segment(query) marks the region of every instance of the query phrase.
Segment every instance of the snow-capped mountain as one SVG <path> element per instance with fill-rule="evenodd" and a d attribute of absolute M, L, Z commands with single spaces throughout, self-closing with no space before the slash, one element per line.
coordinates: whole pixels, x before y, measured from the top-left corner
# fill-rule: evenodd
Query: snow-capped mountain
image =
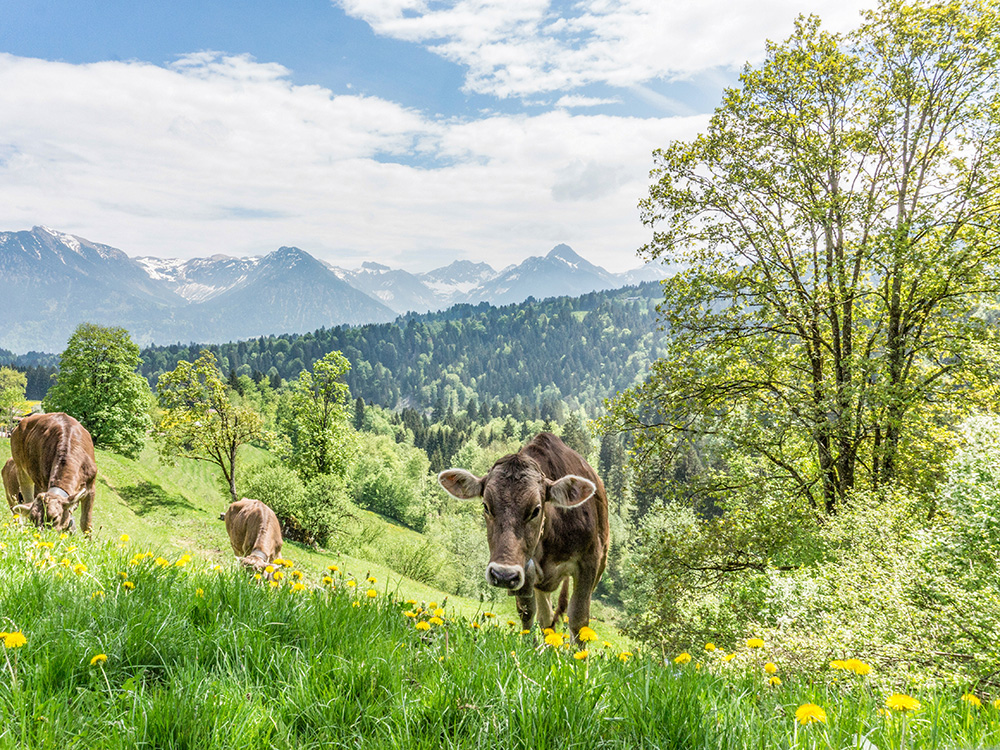
<path fill-rule="evenodd" d="M 418 275 L 369 261 L 356 270 L 335 268 L 294 247 L 283 247 L 265 256 L 242 258 L 221 255 L 185 260 L 149 257 L 131 258 L 118 249 L 43 227 L 23 232 L 0 232 L 0 293 L 5 303 L 0 336 L 0 349 L 60 352 L 73 329 L 83 321 L 126 327 L 139 345 L 178 341 L 219 342 L 279 333 L 300 333 L 330 326 L 392 321 L 398 314 L 445 309 L 457 303 L 515 304 L 526 299 L 579 294 L 638 283 L 667 275 L 663 267 L 648 267 L 614 274 L 585 260 L 565 244 L 497 272 L 487 264 L 461 260 Z"/>

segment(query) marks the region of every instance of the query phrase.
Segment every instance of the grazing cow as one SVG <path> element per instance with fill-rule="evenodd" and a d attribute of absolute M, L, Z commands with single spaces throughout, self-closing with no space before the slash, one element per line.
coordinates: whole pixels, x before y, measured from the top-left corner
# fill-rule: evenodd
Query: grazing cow
<path fill-rule="evenodd" d="M 608 504 L 603 483 L 586 461 L 554 434 L 542 432 L 517 453 L 500 458 L 483 478 L 461 469 L 449 469 L 438 474 L 441 486 L 457 499 L 482 499 L 490 556 L 485 576 L 492 585 L 507 589 L 515 597 L 524 630 L 530 628 L 537 612 L 541 627 L 554 627 L 567 605 L 568 579 L 573 578 L 574 588 L 569 604 L 569 627 L 574 638 L 589 621 L 591 595 L 606 566 L 610 539 Z M 554 613 L 549 595 L 561 586 L 559 605 Z"/>
<path fill-rule="evenodd" d="M 224 520 L 233 550 L 244 566 L 260 571 L 280 555 L 283 541 L 280 525 L 276 515 L 271 508 L 259 500 L 245 498 L 232 503 L 226 511 L 220 515 L 220 520 Z"/>
<path fill-rule="evenodd" d="M 12 458 L 8 459 L 2 470 L 2 480 L 7 501 L 12 511 L 19 503 L 19 484 L 16 466 Z"/>
<path fill-rule="evenodd" d="M 49 523 L 57 530 L 71 530 L 73 523 L 72 515 L 78 503 L 81 507 L 80 527 L 86 532 L 91 531 L 93 507 L 95 495 L 96 465 L 93 443 L 89 433 L 75 418 L 63 413 L 34 414 L 23 419 L 12 432 L 10 440 L 12 457 L 17 469 L 20 493 L 23 503 L 11 509 L 40 527 Z"/>

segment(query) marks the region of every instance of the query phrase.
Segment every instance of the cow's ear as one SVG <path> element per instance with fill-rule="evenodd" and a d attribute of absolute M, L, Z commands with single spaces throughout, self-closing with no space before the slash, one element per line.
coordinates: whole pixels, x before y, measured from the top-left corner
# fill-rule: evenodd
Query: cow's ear
<path fill-rule="evenodd" d="M 575 475 L 566 475 L 558 480 L 550 483 L 547 490 L 547 501 L 556 507 L 569 508 L 577 507 L 590 498 L 596 491 L 596 485 L 588 479 Z"/>
<path fill-rule="evenodd" d="M 459 499 L 471 499 L 482 497 L 483 491 L 483 478 L 477 477 L 464 469 L 450 469 L 441 472 L 438 477 L 439 484 L 450 494 Z"/>

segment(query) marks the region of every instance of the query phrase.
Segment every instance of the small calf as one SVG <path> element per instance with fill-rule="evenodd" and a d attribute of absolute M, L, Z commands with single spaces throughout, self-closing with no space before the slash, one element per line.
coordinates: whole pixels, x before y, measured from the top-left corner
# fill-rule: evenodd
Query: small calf
<path fill-rule="evenodd" d="M 279 521 L 272 509 L 259 500 L 245 498 L 232 503 L 226 511 L 219 516 L 224 521 L 234 552 L 242 564 L 257 571 L 262 570 L 280 555 L 283 542 Z"/>

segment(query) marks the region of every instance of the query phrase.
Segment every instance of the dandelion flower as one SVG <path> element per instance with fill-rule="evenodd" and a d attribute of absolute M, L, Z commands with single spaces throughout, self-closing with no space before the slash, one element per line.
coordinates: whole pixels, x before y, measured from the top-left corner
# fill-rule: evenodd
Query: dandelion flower
<path fill-rule="evenodd" d="M 551 628 L 544 628 L 542 632 L 543 632 L 543 635 L 549 635 L 554 633 L 555 631 Z"/>
<path fill-rule="evenodd" d="M 102 653 L 97 653 L 90 661 L 90 666 L 94 666 L 106 662 L 108 658 L 106 654 Z"/>
<path fill-rule="evenodd" d="M 589 655 L 589 651 L 585 649 L 575 652 L 572 657 L 577 660 L 582 660 L 586 659 Z"/>
<path fill-rule="evenodd" d="M 296 582 L 291 587 L 293 592 L 300 592 L 305 590 L 305 585 L 300 582 Z"/>
<path fill-rule="evenodd" d="M 437 625 L 439 626 L 444 624 L 443 620 L 439 617 L 435 616 L 430 618 L 429 618 L 428 622 L 432 625 Z"/>
<path fill-rule="evenodd" d="M 445 613 L 444 609 L 439 607 L 439 608 L 434 609 L 433 615 L 439 617 L 443 617 Z"/>
<path fill-rule="evenodd" d="M 291 573 L 292 577 L 296 580 L 301 580 L 303 576 L 302 572 L 298 570 L 296 570 Z"/>
<path fill-rule="evenodd" d="M 412 607 L 418 604 L 419 603 L 415 600 L 413 599 L 409 599 L 404 602 L 404 603 Z"/>
<path fill-rule="evenodd" d="M 218 564 L 217 564 L 213 567 L 213 571 L 219 572 L 223 570 L 223 569 L 222 565 Z"/>
<path fill-rule="evenodd" d="M 374 576 L 369 576 L 367 579 L 368 583 L 372 584 L 373 585 L 377 583 L 377 578 L 373 577 Z"/>
<path fill-rule="evenodd" d="M 276 568 L 272 565 L 268 565 L 264 568 L 264 572 L 269 574 L 274 572 Z"/>
<path fill-rule="evenodd" d="M 277 582 L 283 579 L 284 575 L 280 570 L 274 572 L 272 576 L 273 580 L 273 581 Z"/>
<path fill-rule="evenodd" d="M 360 606 L 360 603 L 356 600 L 352 602 L 352 607 L 356 607 L 355 608 Z"/>
<path fill-rule="evenodd" d="M 402 614 L 407 617 L 413 619 L 411 618 L 416 618 L 416 612 L 412 611 L 406 611 L 402 613 Z"/>
<path fill-rule="evenodd" d="M 203 598 L 204 596 L 204 590 L 201 588 L 196 588 L 196 589 L 195 593 L 196 597 Z"/>
<path fill-rule="evenodd" d="M 717 648 L 715 644 L 711 642 L 707 642 L 704 647 L 705 651 L 710 652 L 714 652 Z"/>
<path fill-rule="evenodd" d="M 26 638 L 21 631 L 19 631 L 4 634 L 4 645 L 6 649 L 15 649 L 24 646 L 27 642 Z"/>
<path fill-rule="evenodd" d="M 778 670 L 777 666 L 772 662 L 766 662 L 763 668 L 768 674 L 775 674 Z"/>
<path fill-rule="evenodd" d="M 339 567 L 336 565 L 329 565 L 327 568 L 328 572 L 335 573 L 339 571 Z"/>
<path fill-rule="evenodd" d="M 555 648 L 561 647 L 564 642 L 563 636 L 559 634 L 553 632 L 545 636 L 545 644 L 551 646 Z"/>
<path fill-rule="evenodd" d="M 604 640 L 602 643 L 603 647 L 609 649 L 614 648 L 614 646 L 610 641 Z"/>
<path fill-rule="evenodd" d="M 531 633 L 530 629 L 523 629 L 520 631 L 520 635 L 527 635 Z"/>
<path fill-rule="evenodd" d="M 325 585 L 329 585 L 333 583 L 333 579 L 329 576 L 324 576 L 322 579 L 322 583 Z"/>
<path fill-rule="evenodd" d="M 692 656 L 687 652 L 683 652 L 674 658 L 674 663 L 677 664 L 683 665 L 688 663 L 692 660 Z"/>
<path fill-rule="evenodd" d="M 369 589 L 366 593 L 367 597 L 370 598 L 375 598 L 378 596 L 378 592 L 374 589 Z"/>
<path fill-rule="evenodd" d="M 633 656 L 632 652 L 624 651 L 619 654 L 618 658 L 623 662 L 628 662 L 626 661 Z"/>
<path fill-rule="evenodd" d="M 280 585 L 279 581 L 275 580 L 271 580 L 269 584 L 272 589 L 277 589 Z"/>
<path fill-rule="evenodd" d="M 486 618 L 494 618 L 495 614 L 492 612 L 487 611 L 483 613 Z"/>
<path fill-rule="evenodd" d="M 105 596 L 105 593 L 102 589 L 97 591 L 92 592 L 92 599 L 101 598 L 102 600 Z"/>
<path fill-rule="evenodd" d="M 966 693 L 961 696 L 961 699 L 973 707 L 981 707 L 982 703 L 980 699 L 975 695 L 971 693 Z"/>
<path fill-rule="evenodd" d="M 1000 710 L 1000 698 L 994 700 L 991 704 L 994 709 Z"/>
<path fill-rule="evenodd" d="M 597 640 L 597 635 L 595 631 L 588 626 L 583 626 L 578 633 L 578 637 L 580 641 L 585 642 L 589 642 Z"/>
<path fill-rule="evenodd" d="M 429 610 L 433 610 L 437 608 L 438 604 L 434 601 L 430 602 L 429 602 L 427 606 Z"/>
<path fill-rule="evenodd" d="M 921 707 L 921 702 L 910 696 L 902 694 L 892 694 L 886 701 L 886 707 L 893 710 L 902 712 L 916 710 Z"/>
<path fill-rule="evenodd" d="M 843 661 L 843 668 L 860 676 L 865 676 L 871 672 L 871 666 L 860 660 L 853 658 Z"/>
<path fill-rule="evenodd" d="M 729 662 L 733 660 L 737 655 L 735 652 L 731 653 L 724 656 L 724 661 Z"/>
<path fill-rule="evenodd" d="M 131 540 L 128 534 L 122 534 L 120 537 L 120 541 L 123 543 L 127 543 Z"/>
<path fill-rule="evenodd" d="M 347 581 L 346 584 L 348 587 L 352 588 L 356 587 L 357 583 L 354 579 Z"/>
<path fill-rule="evenodd" d="M 762 638 L 751 638 L 746 641 L 746 646 L 749 648 L 762 648 L 765 644 Z"/>
<path fill-rule="evenodd" d="M 135 588 L 135 584 L 131 581 L 125 580 L 122 584 L 123 587 L 129 590 L 133 590 Z"/>
<path fill-rule="evenodd" d="M 847 670 L 846 662 L 842 660 L 834 660 L 829 663 L 829 668 L 836 670 Z"/>
<path fill-rule="evenodd" d="M 808 703 L 800 706 L 795 713 L 796 720 L 803 726 L 813 723 L 827 723 L 827 716 L 825 710 L 816 704 Z"/>
<path fill-rule="evenodd" d="M 470 627 L 473 629 L 479 630 L 481 626 L 478 622 L 474 621 L 470 623 Z"/>
<path fill-rule="evenodd" d="M 165 567 L 169 566 L 170 564 L 169 560 L 161 556 L 162 557 L 158 557 L 154 560 L 154 564 L 158 566 Z"/>
<path fill-rule="evenodd" d="M 422 631 L 429 630 L 431 626 L 428 622 L 424 621 L 420 621 L 415 624 L 415 628 Z"/>
<path fill-rule="evenodd" d="M 782 683 L 781 679 L 777 675 L 773 675 L 769 678 L 768 683 L 770 685 L 776 687 L 780 686 Z"/>

